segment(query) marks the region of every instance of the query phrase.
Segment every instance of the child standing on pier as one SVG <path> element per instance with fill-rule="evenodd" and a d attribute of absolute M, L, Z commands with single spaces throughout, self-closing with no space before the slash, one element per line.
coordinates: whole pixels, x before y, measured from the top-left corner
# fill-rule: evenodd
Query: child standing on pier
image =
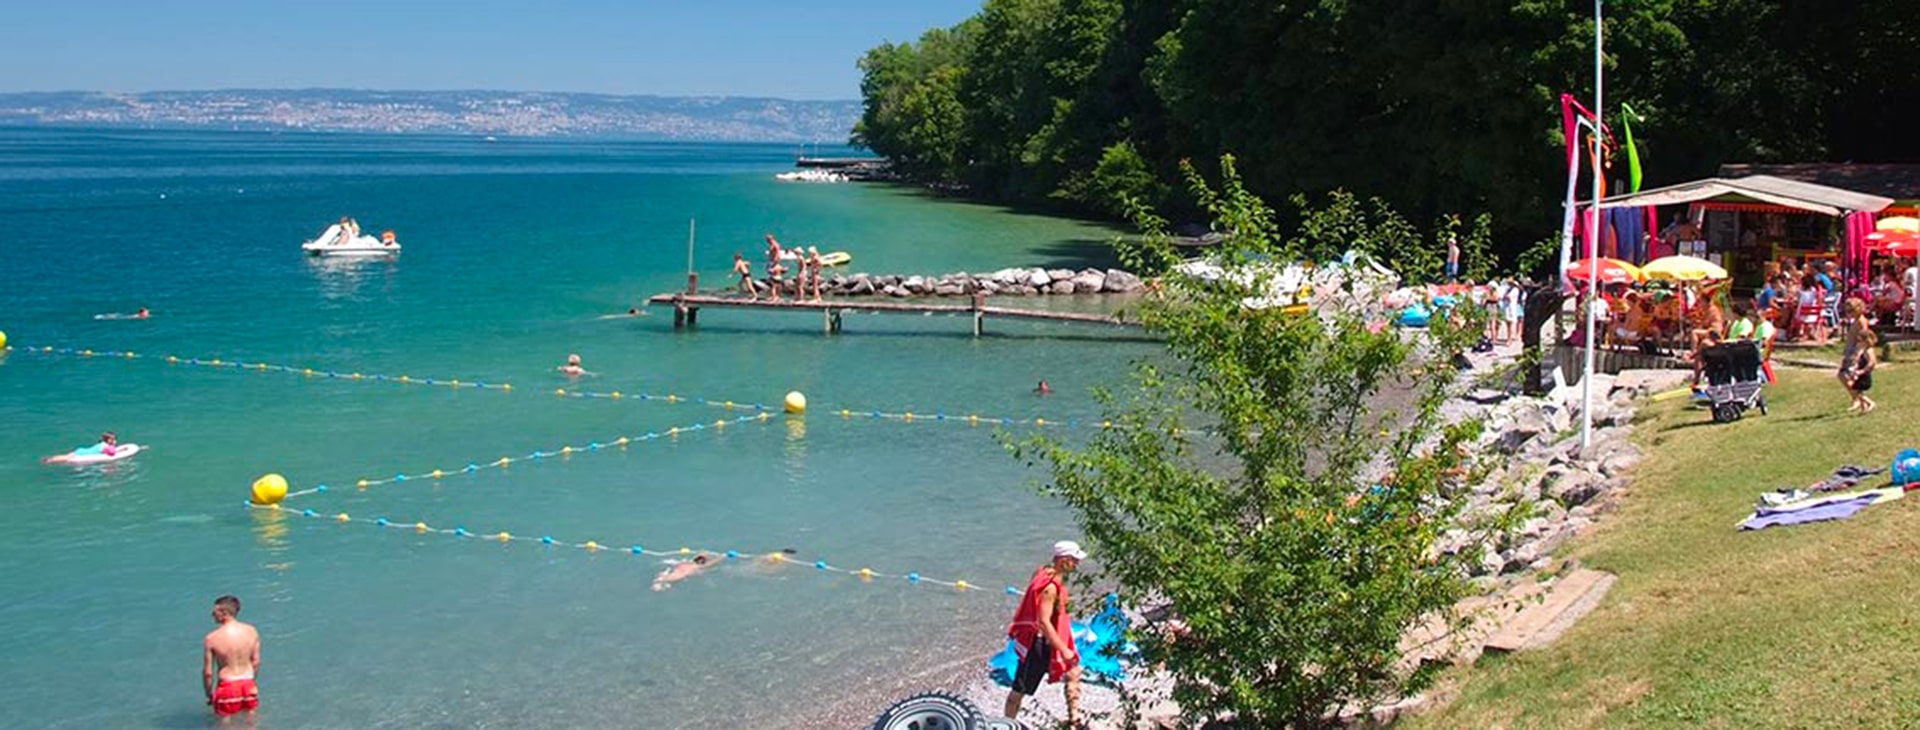
<path fill-rule="evenodd" d="M 752 280 L 750 264 L 746 261 L 741 253 L 735 252 L 732 272 L 739 277 L 738 287 L 746 293 L 753 299 L 757 299 L 757 289 Z"/>

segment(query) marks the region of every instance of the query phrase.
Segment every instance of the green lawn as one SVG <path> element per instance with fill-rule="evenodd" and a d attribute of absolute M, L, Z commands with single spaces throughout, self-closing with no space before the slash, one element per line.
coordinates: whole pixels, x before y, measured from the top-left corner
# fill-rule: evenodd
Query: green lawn
<path fill-rule="evenodd" d="M 1877 411 L 1861 418 L 1846 414 L 1847 397 L 1829 373 L 1782 368 L 1780 385 L 1770 390 L 1771 413 L 1720 426 L 1679 399 L 1643 406 L 1636 436 L 1650 451 L 1620 509 L 1570 548 L 1570 556 L 1620 577 L 1603 604 L 1550 648 L 1508 657 L 1491 657 L 1456 673 L 1458 696 L 1448 707 L 1405 722 L 1413 728 L 1768 727 L 1920 728 L 1920 494 L 1870 508 L 1848 520 L 1741 533 L 1734 528 L 1762 491 L 1781 486 L 1805 486 L 1846 462 L 1882 467 L 1902 448 L 1920 446 L 1920 367 L 1908 362 L 1876 372 Z"/>

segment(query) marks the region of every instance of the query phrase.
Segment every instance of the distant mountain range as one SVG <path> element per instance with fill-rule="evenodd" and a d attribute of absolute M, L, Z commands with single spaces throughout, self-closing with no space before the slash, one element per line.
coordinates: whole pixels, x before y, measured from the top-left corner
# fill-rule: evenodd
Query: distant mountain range
<path fill-rule="evenodd" d="M 674 140 L 813 142 L 844 143 L 862 110 L 859 101 L 806 101 L 736 97 L 676 97 L 497 91 L 382 91 L 327 89 L 273 90 L 236 89 L 209 91 L 164 91 L 133 93 L 77 92 L 34 92 L 0 93 L 0 125 L 54 125 L 404 133 L 440 133 L 515 136 L 614 136 Z"/>

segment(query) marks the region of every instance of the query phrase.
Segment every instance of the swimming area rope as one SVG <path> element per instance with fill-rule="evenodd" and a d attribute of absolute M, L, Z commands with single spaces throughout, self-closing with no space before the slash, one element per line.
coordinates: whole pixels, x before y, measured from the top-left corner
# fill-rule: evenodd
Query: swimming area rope
<path fill-rule="evenodd" d="M 756 421 L 764 422 L 770 420 L 772 414 L 764 413 L 674 427 L 661 431 L 612 438 L 605 441 L 592 441 L 583 446 L 567 445 L 548 450 L 535 450 L 522 457 L 505 456 L 483 462 L 470 462 L 462 467 L 451 469 L 437 469 L 411 474 L 402 472 L 381 478 L 371 477 L 354 480 L 350 483 L 359 489 L 416 480 L 439 480 L 443 478 L 475 474 L 490 469 L 504 469 L 517 462 L 540 461 L 554 457 L 568 457 L 578 454 L 588 454 L 611 450 L 621 450 L 632 444 L 640 444 L 664 438 L 676 438 L 681 435 L 711 430 L 720 431 L 729 426 Z M 284 497 L 288 499 L 329 491 L 328 485 L 323 483 L 310 488 L 289 492 Z"/>
<path fill-rule="evenodd" d="M 427 378 L 287 365 L 171 355 L 155 356 L 126 351 L 44 346 L 21 347 L 22 352 L 56 355 L 66 355 L 89 359 L 148 360 L 174 365 L 227 369 L 246 372 L 276 372 L 333 380 L 489 390 L 513 392 L 515 387 L 509 383 L 491 383 L 468 379 L 431 377 Z M 1120 427 L 1107 419 L 1098 421 L 1039 417 L 1025 418 L 986 416 L 975 413 L 959 414 L 824 407 L 820 411 L 837 415 L 844 419 L 865 419 L 903 423 L 1079 429 L 1083 427 L 1109 429 Z M 757 402 L 682 396 L 670 393 L 607 391 L 559 387 L 551 392 L 558 397 L 586 400 L 625 400 L 671 404 L 686 403 L 723 409 L 771 413 L 778 412 L 781 408 Z M 1190 429 L 1183 433 L 1198 434 L 1202 431 Z"/>
<path fill-rule="evenodd" d="M 689 557 L 703 553 L 725 557 L 729 561 L 758 558 L 777 563 L 808 564 L 806 560 L 794 557 L 783 551 L 758 552 L 733 549 L 700 549 L 685 547 L 665 551 L 647 548 L 638 543 L 622 548 L 589 540 L 582 542 L 558 539 L 551 536 L 529 537 L 530 533 L 515 533 L 505 530 L 470 530 L 464 526 L 449 528 L 431 526 L 422 521 L 396 520 L 381 516 L 372 520 L 353 518 L 346 512 L 327 513 L 311 509 L 294 509 L 281 504 L 261 505 L 245 502 L 250 509 L 269 511 L 343 524 L 357 524 L 479 541 L 537 543 L 546 547 L 578 549 L 591 553 L 617 551 L 636 556 L 672 557 Z M 866 567 L 856 569 L 833 565 L 822 558 L 809 563 L 816 573 L 845 575 L 869 582 L 876 580 L 902 580 L 910 585 L 946 587 L 959 592 L 991 592 L 991 590 L 964 580 L 945 580 L 923 575 L 917 572 L 889 573 Z M 1023 593 L 1017 586 L 1008 585 L 1004 594 L 1017 596 Z"/>
<path fill-rule="evenodd" d="M 565 445 L 556 449 L 535 450 L 521 457 L 505 456 L 452 469 L 440 469 L 353 480 L 352 485 L 360 489 L 417 480 L 437 480 L 508 467 L 515 463 L 623 449 L 627 446 L 753 422 L 768 422 L 777 409 L 761 403 L 662 394 L 556 388 L 555 395 L 570 398 L 694 404 L 724 409 L 752 411 L 746 415 L 589 442 L 582 446 Z M 24 346 L 19 352 L 93 359 L 142 360 L 173 365 L 252 372 L 275 372 L 335 380 L 513 392 L 513 385 L 454 378 L 398 376 L 238 360 L 142 354 L 130 351 L 46 346 Z M 364 524 L 380 528 L 409 530 L 414 532 L 505 543 L 528 542 L 587 551 L 620 550 L 634 556 L 685 557 L 702 553 L 724 556 L 729 561 L 756 557 L 774 562 L 809 563 L 782 552 L 753 552 L 734 549 L 707 550 L 685 547 L 667 551 L 648 549 L 637 543 L 622 550 L 593 541 L 573 542 L 546 536 L 535 538 L 504 531 L 472 531 L 464 527 L 438 528 L 422 522 L 387 519 L 355 520 L 345 512 L 326 513 L 311 509 L 294 509 L 281 503 L 263 505 L 245 502 L 250 509 L 271 511 L 342 524 Z M 1074 419 L 1015 418 L 902 411 L 840 409 L 825 409 L 847 421 L 857 419 L 911 423 L 1079 428 L 1082 423 Z M 960 592 L 982 593 L 991 590 L 964 580 L 946 580 L 912 572 L 898 573 L 840 566 L 814 559 L 810 564 L 816 573 L 842 575 L 866 581 L 899 580 L 911 585 L 944 587 Z M 324 483 L 285 494 L 286 499 L 328 492 L 331 487 Z M 1004 593 L 1017 596 L 1024 592 L 1009 584 Z M 1114 428 L 1112 422 L 1100 421 L 1098 428 Z"/>

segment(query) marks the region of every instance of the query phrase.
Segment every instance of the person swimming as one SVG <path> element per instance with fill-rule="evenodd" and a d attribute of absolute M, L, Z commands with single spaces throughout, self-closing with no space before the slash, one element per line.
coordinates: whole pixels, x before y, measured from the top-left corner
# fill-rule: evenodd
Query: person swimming
<path fill-rule="evenodd" d="M 43 463 L 53 463 L 74 457 L 100 456 L 113 457 L 119 452 L 116 433 L 109 431 L 101 434 L 99 442 L 90 446 L 77 448 L 67 454 L 43 459 Z"/>
<path fill-rule="evenodd" d="M 689 560 L 673 563 L 656 577 L 652 585 L 653 591 L 665 591 L 674 583 L 698 575 L 718 562 L 718 556 L 711 553 L 701 552 Z"/>
<path fill-rule="evenodd" d="M 581 356 L 577 354 L 570 354 L 565 365 L 557 367 L 557 370 L 570 377 L 576 377 L 593 374 L 583 368 Z"/>
<path fill-rule="evenodd" d="M 1033 391 L 1037 395 L 1042 395 L 1042 396 L 1051 394 L 1053 390 L 1045 379 L 1041 379 Z"/>
<path fill-rule="evenodd" d="M 150 309 L 142 307 L 135 312 L 130 314 L 126 313 L 106 313 L 93 315 L 95 320 L 120 320 L 135 319 L 142 320 L 149 319 L 151 315 Z"/>

